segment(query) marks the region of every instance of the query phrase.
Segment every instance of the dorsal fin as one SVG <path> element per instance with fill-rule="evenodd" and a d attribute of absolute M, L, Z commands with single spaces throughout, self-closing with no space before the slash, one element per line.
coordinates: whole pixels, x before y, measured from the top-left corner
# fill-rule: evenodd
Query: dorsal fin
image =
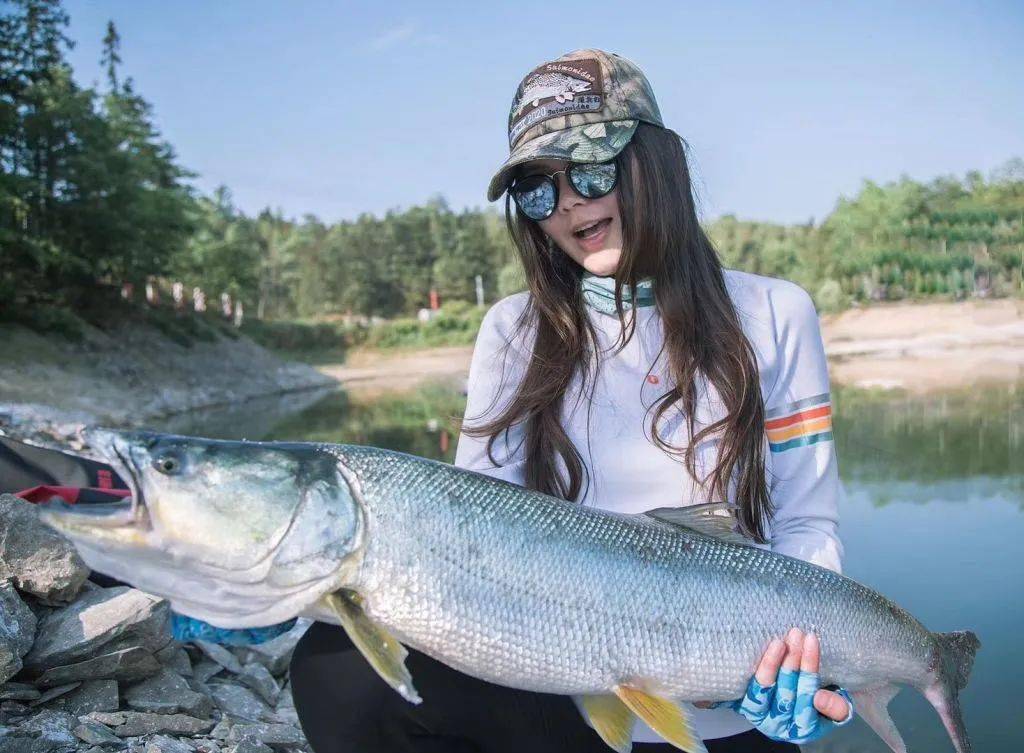
<path fill-rule="evenodd" d="M 641 514 L 656 520 L 692 530 L 703 535 L 726 542 L 751 546 L 752 542 L 737 531 L 735 513 L 737 506 L 727 502 L 712 502 L 703 504 L 680 507 L 670 507 L 658 508 L 646 511 Z M 720 515 L 719 511 L 725 511 L 728 515 Z"/>

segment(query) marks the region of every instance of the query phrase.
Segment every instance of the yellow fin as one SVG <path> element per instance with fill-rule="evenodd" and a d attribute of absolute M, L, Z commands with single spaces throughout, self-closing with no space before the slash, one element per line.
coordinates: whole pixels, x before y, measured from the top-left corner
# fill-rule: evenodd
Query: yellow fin
<path fill-rule="evenodd" d="M 674 702 L 649 694 L 635 687 L 627 685 L 617 685 L 614 689 L 615 693 L 629 709 L 644 721 L 667 741 L 676 747 L 689 753 L 707 753 L 707 749 L 695 731 L 686 710 Z"/>
<path fill-rule="evenodd" d="M 354 591 L 343 589 L 322 597 L 326 606 L 338 616 L 347 634 L 364 657 L 381 677 L 405 699 L 417 705 L 423 701 L 413 686 L 411 675 L 403 663 L 408 653 L 401 643 L 366 615 L 362 607 L 362 597 Z"/>
<path fill-rule="evenodd" d="M 616 695 L 580 695 L 580 700 L 595 730 L 604 742 L 619 753 L 630 753 L 632 746 L 632 732 L 636 716 Z"/>

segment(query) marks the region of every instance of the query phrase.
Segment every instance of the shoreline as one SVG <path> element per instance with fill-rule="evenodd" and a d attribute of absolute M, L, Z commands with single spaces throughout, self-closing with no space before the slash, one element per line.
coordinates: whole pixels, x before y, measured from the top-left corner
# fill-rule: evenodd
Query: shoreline
<path fill-rule="evenodd" d="M 1010 384 L 1024 381 L 1024 301 L 1010 299 L 957 302 L 877 304 L 821 317 L 821 325 L 832 381 L 837 385 L 925 394 L 983 384 Z M 431 380 L 461 380 L 467 377 L 473 346 L 459 346 L 400 351 L 354 349 L 346 363 L 318 365 L 317 369 L 351 391 L 364 395 L 412 389 Z"/>

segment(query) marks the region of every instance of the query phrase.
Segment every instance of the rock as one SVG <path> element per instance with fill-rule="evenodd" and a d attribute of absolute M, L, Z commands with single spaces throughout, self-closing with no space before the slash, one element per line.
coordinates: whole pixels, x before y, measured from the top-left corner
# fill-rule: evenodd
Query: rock
<path fill-rule="evenodd" d="M 54 709 L 66 711 L 76 717 L 82 716 L 95 711 L 117 711 L 119 707 L 119 692 L 116 680 L 110 679 L 104 679 L 84 682 L 76 689 L 60 697 L 49 706 Z"/>
<path fill-rule="evenodd" d="M 238 648 L 236 652 L 242 663 L 248 663 L 253 661 L 263 664 L 275 677 L 284 674 L 287 669 L 296 644 L 312 623 L 312 621 L 304 618 L 298 620 L 291 630 L 266 642 Z"/>
<path fill-rule="evenodd" d="M 210 730 L 215 723 L 210 720 L 203 720 L 181 714 L 157 714 L 128 711 L 118 712 L 93 712 L 82 718 L 97 721 L 108 726 L 120 737 L 131 737 L 163 732 L 182 735 L 197 735 Z"/>
<path fill-rule="evenodd" d="M 216 683 L 210 685 L 210 693 L 218 707 L 225 713 L 237 718 L 252 721 L 264 721 L 272 712 L 259 698 L 246 688 L 232 683 Z"/>
<path fill-rule="evenodd" d="M 242 666 L 238 659 L 226 648 L 218 644 L 200 640 L 194 642 L 207 657 L 232 673 L 239 674 L 242 670 Z"/>
<path fill-rule="evenodd" d="M 163 735 L 157 735 L 147 740 L 143 753 L 192 753 L 196 749 L 188 742 Z"/>
<path fill-rule="evenodd" d="M 78 688 L 81 684 L 79 681 L 67 684 L 50 688 L 41 694 L 39 698 L 30 703 L 31 707 L 45 704 Z"/>
<path fill-rule="evenodd" d="M 294 747 L 306 745 L 305 738 L 301 731 L 289 725 L 279 724 L 258 723 L 256 724 L 237 724 L 231 728 L 228 738 L 229 742 L 239 742 L 245 740 L 255 740 L 265 745 L 276 747 Z"/>
<path fill-rule="evenodd" d="M 289 683 L 282 688 L 275 711 L 275 715 L 279 721 L 290 724 L 297 727 L 301 725 L 295 708 Z"/>
<path fill-rule="evenodd" d="M 209 698 L 191 689 L 186 679 L 169 669 L 163 668 L 158 674 L 127 689 L 124 694 L 126 704 L 136 711 L 169 714 L 182 713 L 205 718 L 212 709 L 212 703 Z"/>
<path fill-rule="evenodd" d="M 174 641 L 167 646 L 156 653 L 156 658 L 165 666 L 173 670 L 180 675 L 187 677 L 192 676 L 193 672 L 191 661 L 189 658 L 188 653 L 180 643 Z"/>
<path fill-rule="evenodd" d="M 99 722 L 87 719 L 81 722 L 72 730 L 74 735 L 80 740 L 91 745 L 101 746 L 106 745 L 115 746 L 122 749 L 126 744 L 118 737 L 105 725 Z"/>
<path fill-rule="evenodd" d="M 233 724 L 232 720 L 225 714 L 210 732 L 209 736 L 217 740 L 225 740 L 227 739 Z"/>
<path fill-rule="evenodd" d="M 76 596 L 89 574 L 89 570 L 70 542 L 41 522 L 35 506 L 12 495 L 4 494 L 0 496 L 0 579 L 11 579 L 18 589 L 51 604 L 66 603 Z"/>
<path fill-rule="evenodd" d="M 16 701 L 2 701 L 0 704 L 0 733 L 5 728 L 20 721 L 31 713 L 31 709 L 26 705 Z"/>
<path fill-rule="evenodd" d="M 47 614 L 39 623 L 37 640 L 24 659 L 26 669 L 38 672 L 58 666 L 73 664 L 83 659 L 95 656 L 104 646 L 109 650 L 141 647 L 151 654 L 165 647 L 171 640 L 169 630 L 169 608 L 166 602 L 132 588 L 120 586 L 112 588 L 98 588 L 85 594 L 72 604 Z"/>
<path fill-rule="evenodd" d="M 0 687 L 0 701 L 5 701 L 9 700 L 18 701 L 32 701 L 39 698 L 41 694 L 34 686 L 22 683 L 9 682 Z"/>
<path fill-rule="evenodd" d="M 240 673 L 236 675 L 235 679 L 252 690 L 270 705 L 276 705 L 280 691 L 277 682 L 266 667 L 261 664 L 253 662 L 245 665 Z"/>
<path fill-rule="evenodd" d="M 219 743 L 213 740 L 203 739 L 194 740 L 196 753 L 221 753 L 221 747 Z"/>
<path fill-rule="evenodd" d="M 70 753 L 78 748 L 78 742 L 71 730 L 78 724 L 70 714 L 51 710 L 44 710 L 15 727 L 6 727 L 0 731 L 0 753 Z"/>
<path fill-rule="evenodd" d="M 160 671 L 161 665 L 151 653 L 142 648 L 129 648 L 100 656 L 71 665 L 52 668 L 37 678 L 35 683 L 40 687 L 48 687 L 86 679 L 114 679 L 126 681 L 135 681 L 151 676 Z"/>
<path fill-rule="evenodd" d="M 0 581 L 0 683 L 4 682 L 22 669 L 22 659 L 31 649 L 35 637 L 37 621 L 33 612 L 21 599 L 10 581 Z"/>
<path fill-rule="evenodd" d="M 247 739 L 234 744 L 227 749 L 224 753 L 273 753 L 273 749 L 257 741 Z"/>
<path fill-rule="evenodd" d="M 211 678 L 220 673 L 224 668 L 219 664 L 213 661 L 207 659 L 203 659 L 196 664 L 193 668 L 193 678 L 200 683 L 205 683 Z"/>

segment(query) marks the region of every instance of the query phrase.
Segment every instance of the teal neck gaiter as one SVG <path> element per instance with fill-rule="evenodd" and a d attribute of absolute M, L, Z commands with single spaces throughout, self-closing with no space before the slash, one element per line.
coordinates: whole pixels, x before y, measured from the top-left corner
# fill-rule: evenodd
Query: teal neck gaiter
<path fill-rule="evenodd" d="M 581 289 L 585 303 L 599 312 L 610 315 L 616 315 L 615 302 L 615 279 L 611 277 L 600 277 L 585 271 L 581 281 Z M 655 305 L 652 281 L 649 277 L 636 282 L 636 304 L 638 308 L 648 307 Z M 630 289 L 629 284 L 623 284 L 621 292 L 623 312 L 632 309 Z"/>

